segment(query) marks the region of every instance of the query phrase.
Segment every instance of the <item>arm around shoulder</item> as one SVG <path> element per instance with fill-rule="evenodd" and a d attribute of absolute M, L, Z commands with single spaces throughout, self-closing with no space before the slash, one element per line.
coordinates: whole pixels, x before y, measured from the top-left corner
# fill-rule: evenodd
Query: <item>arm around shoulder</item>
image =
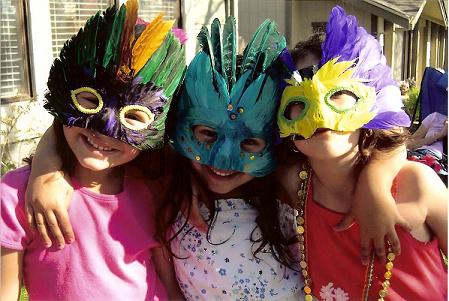
<path fill-rule="evenodd" d="M 418 203 L 419 207 L 424 211 L 426 215 L 425 222 L 429 227 L 438 240 L 441 248 L 445 254 L 447 254 L 448 216 L 448 190 L 444 184 L 433 170 L 424 164 L 413 162 L 408 162 L 401 173 L 401 182 L 404 187 L 409 190 L 408 195 L 414 197 Z"/>

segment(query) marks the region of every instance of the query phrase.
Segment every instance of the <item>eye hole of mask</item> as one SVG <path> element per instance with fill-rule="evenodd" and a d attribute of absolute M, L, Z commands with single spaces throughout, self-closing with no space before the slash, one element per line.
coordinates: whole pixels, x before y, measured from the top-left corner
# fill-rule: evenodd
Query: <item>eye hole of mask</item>
<path fill-rule="evenodd" d="M 248 138 L 243 140 L 240 145 L 242 150 L 246 152 L 256 153 L 261 151 L 265 148 L 266 144 L 265 140 L 259 138 L 251 137 L 253 138 Z"/>
<path fill-rule="evenodd" d="M 148 127 L 154 120 L 154 114 L 146 107 L 138 105 L 131 105 L 123 107 L 120 111 L 119 118 L 121 123 L 126 127 L 132 130 L 136 130 L 136 131 L 144 129 Z"/>
<path fill-rule="evenodd" d="M 331 106 L 340 111 L 343 111 L 352 108 L 357 102 L 359 98 L 352 92 L 347 90 L 341 90 L 334 93 L 329 97 L 328 101 Z"/>
<path fill-rule="evenodd" d="M 214 143 L 217 139 L 218 136 L 216 131 L 212 128 L 202 125 L 194 125 L 192 129 L 195 137 L 197 140 L 203 143 L 210 144 Z"/>
<path fill-rule="evenodd" d="M 84 87 L 71 91 L 71 97 L 74 104 L 77 109 L 82 112 L 86 114 L 93 114 L 97 113 L 102 109 L 103 105 L 103 101 L 101 95 L 95 90 L 91 88 L 87 87 Z"/>
<path fill-rule="evenodd" d="M 303 113 L 306 107 L 306 105 L 304 102 L 297 100 L 298 101 L 293 101 L 288 104 L 284 112 L 284 117 L 289 120 L 295 120 L 299 118 Z"/>

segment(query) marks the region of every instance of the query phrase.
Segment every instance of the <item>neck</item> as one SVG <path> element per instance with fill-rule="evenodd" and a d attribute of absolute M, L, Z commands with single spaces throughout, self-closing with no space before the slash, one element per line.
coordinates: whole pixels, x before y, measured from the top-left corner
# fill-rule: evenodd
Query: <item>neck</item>
<path fill-rule="evenodd" d="M 338 158 L 326 159 L 322 159 L 308 158 L 314 174 L 313 181 L 313 197 L 315 201 L 326 207 L 335 211 L 344 213 L 350 210 L 354 192 L 355 186 L 357 179 L 357 175 L 355 171 L 355 166 L 358 156 L 357 147 L 354 151 Z"/>
<path fill-rule="evenodd" d="M 76 179 L 82 186 L 87 188 L 92 191 L 97 193 L 114 195 L 120 193 L 123 189 L 123 182 L 124 170 L 122 166 L 110 168 L 104 170 L 98 171 L 94 171 L 89 169 L 82 166 L 78 163 L 75 167 L 73 175 Z"/>

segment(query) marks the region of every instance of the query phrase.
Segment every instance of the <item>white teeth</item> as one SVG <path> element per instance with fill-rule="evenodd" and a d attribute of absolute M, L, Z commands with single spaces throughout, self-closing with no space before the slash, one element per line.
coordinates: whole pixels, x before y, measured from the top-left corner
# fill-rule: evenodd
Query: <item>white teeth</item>
<path fill-rule="evenodd" d="M 216 174 L 216 175 L 223 176 L 228 176 L 233 174 L 236 173 L 232 171 L 226 172 L 220 171 L 213 168 L 211 168 L 212 172 Z"/>
<path fill-rule="evenodd" d="M 92 141 L 88 136 L 87 139 L 87 140 L 92 147 L 101 151 L 110 151 L 113 149 L 111 148 L 103 147 L 98 145 Z"/>

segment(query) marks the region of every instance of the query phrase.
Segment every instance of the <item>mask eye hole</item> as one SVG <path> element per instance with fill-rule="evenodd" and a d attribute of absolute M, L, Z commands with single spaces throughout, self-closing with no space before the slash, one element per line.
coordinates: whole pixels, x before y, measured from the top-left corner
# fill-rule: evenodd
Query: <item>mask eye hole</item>
<path fill-rule="evenodd" d="M 210 144 L 214 143 L 217 139 L 218 136 L 216 131 L 212 128 L 202 125 L 194 125 L 192 129 L 195 137 L 197 140 L 203 143 Z"/>
<path fill-rule="evenodd" d="M 289 120 L 295 120 L 302 116 L 303 115 L 306 108 L 306 104 L 303 101 L 297 100 L 290 102 L 287 106 L 284 112 L 284 117 Z"/>
<path fill-rule="evenodd" d="M 253 138 L 248 138 L 243 140 L 240 145 L 242 150 L 246 152 L 257 153 L 261 151 L 265 148 L 266 144 L 265 140 L 260 138 L 252 137 Z"/>
<path fill-rule="evenodd" d="M 83 87 L 78 89 L 71 91 L 71 97 L 74 104 L 77 109 L 82 112 L 86 114 L 93 114 L 97 113 L 102 109 L 103 105 L 103 101 L 101 95 L 94 89 L 87 87 Z"/>
<path fill-rule="evenodd" d="M 329 104 L 334 108 L 340 111 L 348 110 L 349 109 L 353 107 L 357 102 L 359 98 L 352 92 L 348 90 L 339 90 L 331 95 L 328 99 Z"/>
<path fill-rule="evenodd" d="M 148 127 L 154 120 L 154 114 L 146 107 L 138 105 L 131 105 L 123 107 L 120 111 L 119 118 L 121 123 L 126 127 L 132 130 L 136 130 L 136 131 L 144 129 Z"/>

